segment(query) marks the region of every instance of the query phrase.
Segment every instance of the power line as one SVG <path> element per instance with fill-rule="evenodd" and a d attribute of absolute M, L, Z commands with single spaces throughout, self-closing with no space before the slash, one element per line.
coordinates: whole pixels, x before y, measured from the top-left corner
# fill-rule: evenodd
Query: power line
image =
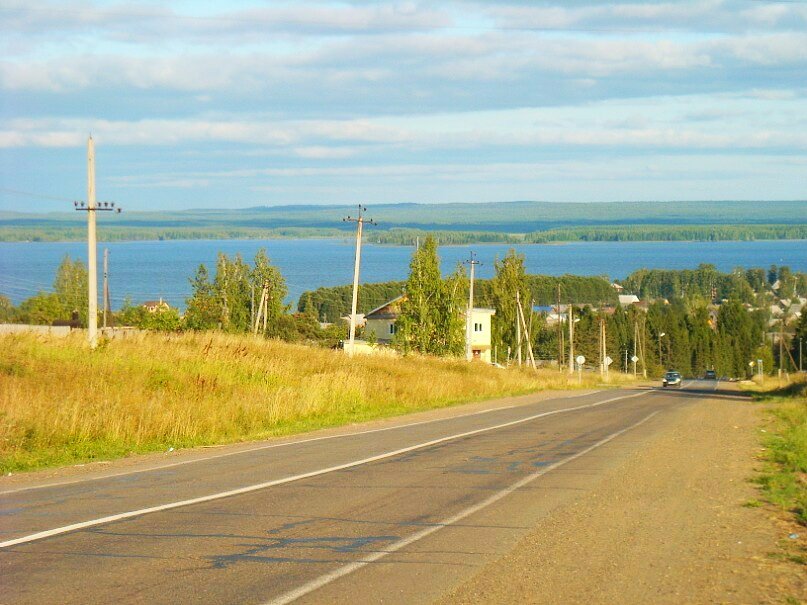
<path fill-rule="evenodd" d="M 66 198 L 31 192 L 13 189 L 5 188 L 0 188 L 0 192 L 5 193 L 27 197 L 52 200 L 56 201 L 65 202 L 63 201 L 72 202 L 74 198 Z"/>

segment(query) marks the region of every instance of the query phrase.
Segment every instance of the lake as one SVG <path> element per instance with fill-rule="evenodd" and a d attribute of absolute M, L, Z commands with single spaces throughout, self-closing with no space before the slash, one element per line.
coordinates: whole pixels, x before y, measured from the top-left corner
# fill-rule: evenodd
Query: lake
<path fill-rule="evenodd" d="M 289 288 L 288 302 L 295 303 L 303 291 L 320 287 L 352 283 L 355 242 L 348 240 L 326 239 L 205 240 L 122 242 L 99 244 L 99 294 L 101 290 L 101 260 L 104 247 L 110 250 L 110 289 L 113 308 L 118 308 L 128 296 L 135 303 L 162 297 L 172 305 L 183 307 L 190 290 L 188 279 L 202 262 L 212 271 L 218 251 L 231 255 L 239 253 L 250 262 L 260 247 L 266 248 L 272 261 L 283 273 Z M 638 268 L 684 269 L 697 267 L 699 263 L 711 263 L 724 272 L 739 266 L 768 268 L 771 264 L 786 265 L 797 271 L 807 271 L 807 240 L 741 242 L 609 242 L 511 246 L 490 244 L 440 247 L 443 271 L 448 273 L 474 249 L 483 264 L 477 269 L 477 277 L 490 278 L 494 271 L 494 259 L 502 257 L 512 246 L 525 255 L 527 272 L 537 274 L 605 275 L 619 280 Z M 0 243 L 0 291 L 16 304 L 40 290 L 50 290 L 58 265 L 65 254 L 86 261 L 86 246 L 80 242 L 58 243 Z M 406 279 L 413 247 L 365 244 L 362 253 L 361 282 L 375 282 Z"/>

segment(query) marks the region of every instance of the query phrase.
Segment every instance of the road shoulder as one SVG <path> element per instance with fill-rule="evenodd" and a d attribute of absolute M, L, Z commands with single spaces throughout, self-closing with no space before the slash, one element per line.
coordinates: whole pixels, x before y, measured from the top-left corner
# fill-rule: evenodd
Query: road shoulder
<path fill-rule="evenodd" d="M 759 443 L 760 407 L 726 392 L 677 409 L 669 430 L 660 432 L 608 473 L 594 489 L 574 502 L 556 510 L 504 557 L 483 567 L 474 577 L 440 600 L 443 605 L 465 603 L 587 603 L 797 603 L 807 598 L 807 581 L 803 566 L 781 559 L 779 541 L 787 537 L 787 527 L 772 509 L 743 506 L 758 496 L 749 480 L 754 474 Z"/>

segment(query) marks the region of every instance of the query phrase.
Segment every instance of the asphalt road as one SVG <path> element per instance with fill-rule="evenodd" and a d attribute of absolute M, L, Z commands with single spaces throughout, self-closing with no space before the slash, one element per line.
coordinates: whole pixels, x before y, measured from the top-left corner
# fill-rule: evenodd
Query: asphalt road
<path fill-rule="evenodd" d="M 430 602 L 472 574 L 479 566 L 501 555 L 545 515 L 593 486 L 609 467 L 641 446 L 642 441 L 663 428 L 679 406 L 696 404 L 716 388 L 716 383 L 690 382 L 683 390 L 612 390 L 468 413 L 459 408 L 448 418 L 416 422 L 403 418 L 382 429 L 356 429 L 345 434 L 260 444 L 241 452 L 214 453 L 158 468 L 138 468 L 114 476 L 81 478 L 51 485 L 29 485 L 0 491 L 0 603 L 274 603 L 366 602 L 405 603 Z"/>

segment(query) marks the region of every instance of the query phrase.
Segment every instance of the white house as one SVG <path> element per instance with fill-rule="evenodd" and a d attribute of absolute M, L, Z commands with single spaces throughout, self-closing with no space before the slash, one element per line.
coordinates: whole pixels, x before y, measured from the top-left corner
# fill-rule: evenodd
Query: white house
<path fill-rule="evenodd" d="M 632 304 L 640 302 L 640 299 L 636 295 L 630 294 L 620 294 L 618 296 L 619 304 L 622 306 L 628 306 Z"/>
<path fill-rule="evenodd" d="M 479 359 L 487 363 L 491 363 L 492 359 L 491 355 L 492 341 L 492 316 L 495 315 L 495 310 L 487 308 L 473 308 L 471 312 L 471 348 L 473 359 Z"/>
<path fill-rule="evenodd" d="M 375 338 L 379 344 L 391 344 L 397 329 L 396 323 L 401 311 L 400 307 L 405 298 L 403 294 L 369 312 L 365 316 L 365 339 Z M 490 364 L 491 358 L 492 339 L 491 334 L 491 317 L 496 314 L 494 309 L 474 308 L 472 312 L 471 348 L 474 359 L 479 359 Z"/>

